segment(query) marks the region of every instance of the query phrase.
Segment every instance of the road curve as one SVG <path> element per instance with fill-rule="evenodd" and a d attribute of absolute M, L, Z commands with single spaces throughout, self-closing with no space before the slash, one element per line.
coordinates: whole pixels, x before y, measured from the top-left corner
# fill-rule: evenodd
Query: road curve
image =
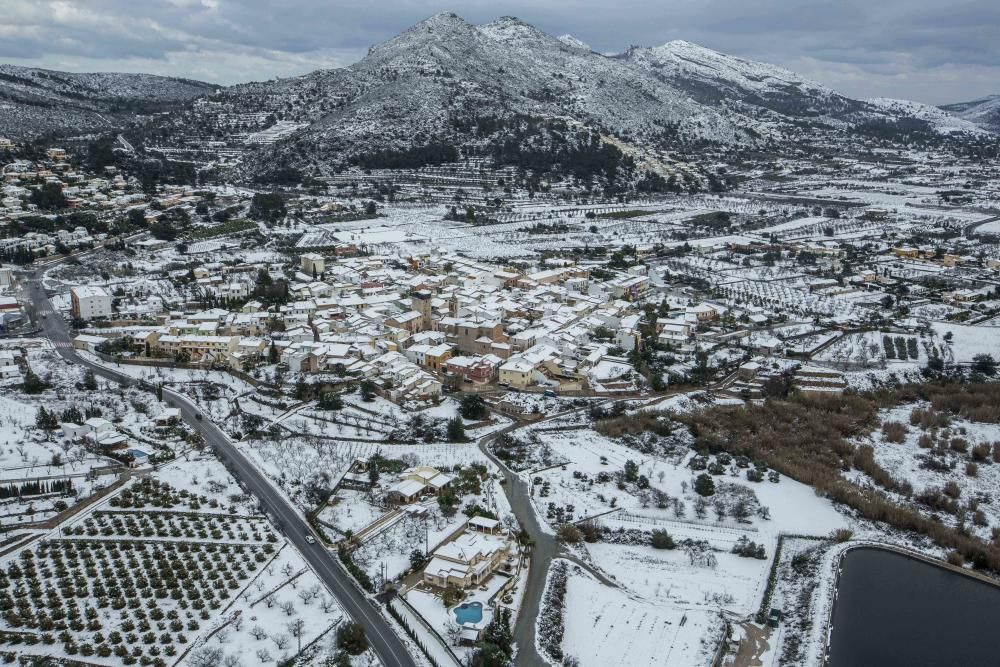
<path fill-rule="evenodd" d="M 306 539 L 307 535 L 316 537 L 312 529 L 287 500 L 246 457 L 219 427 L 204 417 L 200 409 L 187 397 L 165 387 L 162 395 L 180 410 L 183 420 L 201 434 L 230 472 L 248 492 L 253 494 L 276 522 L 289 541 L 297 548 L 350 617 L 363 627 L 370 645 L 385 667 L 416 667 L 416 662 L 372 601 L 358 587 L 334 555 L 317 540 L 311 545 Z M 40 281 L 42 270 L 24 276 L 23 287 L 29 312 L 64 360 L 91 369 L 97 375 L 115 382 L 135 385 L 136 379 L 105 366 L 83 358 L 73 349 L 70 334 L 62 317 L 55 313 Z"/>

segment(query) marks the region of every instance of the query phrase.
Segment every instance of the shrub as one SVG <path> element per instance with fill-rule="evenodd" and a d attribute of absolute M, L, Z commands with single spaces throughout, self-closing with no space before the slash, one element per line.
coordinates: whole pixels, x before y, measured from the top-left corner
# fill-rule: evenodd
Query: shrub
<path fill-rule="evenodd" d="M 711 476 L 705 473 L 701 473 L 695 480 L 694 487 L 695 492 L 702 496 L 706 497 L 714 495 L 715 491 L 715 483 Z"/>
<path fill-rule="evenodd" d="M 465 592 L 460 588 L 453 586 L 448 586 L 442 594 L 442 599 L 444 606 L 449 608 L 462 601 L 465 597 Z"/>
<path fill-rule="evenodd" d="M 586 521 L 578 525 L 584 541 L 590 543 L 595 543 L 601 541 L 602 533 L 600 526 L 593 521 Z"/>
<path fill-rule="evenodd" d="M 485 419 L 489 413 L 485 400 L 479 394 L 470 394 L 463 397 L 460 403 L 459 412 L 463 418 L 474 421 L 479 421 Z"/>
<path fill-rule="evenodd" d="M 663 549 L 670 550 L 676 548 L 676 544 L 671 535 L 666 530 L 660 529 L 656 529 L 652 531 L 651 542 L 651 546 L 656 549 Z"/>
<path fill-rule="evenodd" d="M 900 422 L 894 421 L 884 422 L 882 426 L 882 432 L 887 442 L 904 443 L 907 432 L 905 425 Z"/>
<path fill-rule="evenodd" d="M 573 524 L 569 523 L 564 523 L 559 528 L 557 532 L 557 537 L 560 541 L 571 544 L 576 544 L 582 541 L 583 537 L 583 534 L 579 528 Z"/>
<path fill-rule="evenodd" d="M 980 443 L 972 448 L 971 453 L 972 460 L 980 463 L 985 462 L 989 460 L 991 453 L 991 447 L 986 443 Z"/>
<path fill-rule="evenodd" d="M 848 542 L 853 536 L 853 531 L 845 528 L 841 528 L 836 530 L 831 533 L 831 539 L 838 543 Z"/>
<path fill-rule="evenodd" d="M 359 655 L 368 649 L 368 642 L 361 624 L 351 621 L 341 626 L 337 631 L 337 647 L 352 655 Z"/>

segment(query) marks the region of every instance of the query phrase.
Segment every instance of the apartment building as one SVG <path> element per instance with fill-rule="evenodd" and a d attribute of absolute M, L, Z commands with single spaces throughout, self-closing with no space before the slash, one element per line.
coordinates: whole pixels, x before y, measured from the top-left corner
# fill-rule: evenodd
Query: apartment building
<path fill-rule="evenodd" d="M 112 298 L 103 288 L 95 286 L 80 286 L 71 288 L 71 313 L 73 317 L 86 320 L 111 317 L 113 312 L 112 303 Z"/>

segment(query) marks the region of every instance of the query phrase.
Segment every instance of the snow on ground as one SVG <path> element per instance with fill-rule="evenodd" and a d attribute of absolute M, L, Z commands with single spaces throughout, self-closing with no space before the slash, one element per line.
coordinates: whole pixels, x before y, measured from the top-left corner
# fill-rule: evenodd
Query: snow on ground
<path fill-rule="evenodd" d="M 39 567 L 21 577 L 39 578 L 55 591 L 62 561 L 74 568 L 78 558 L 93 559 L 99 565 L 83 584 L 78 576 L 75 591 L 64 590 L 62 605 L 84 606 L 96 612 L 87 627 L 72 628 L 71 643 L 39 644 L 40 652 L 25 646 L 24 655 L 42 653 L 57 657 L 83 655 L 90 664 L 120 665 L 124 651 L 149 656 L 184 656 L 183 664 L 198 664 L 200 654 L 217 649 L 238 657 L 243 665 L 267 665 L 296 653 L 316 641 L 313 657 L 334 655 L 328 632 L 345 618 L 339 606 L 294 548 L 282 541 L 264 519 L 231 499 L 239 487 L 218 461 L 198 458 L 176 461 L 145 479 L 133 480 L 119 491 L 50 533 L 46 540 L 29 546 Z M 0 559 L 0 567 L 9 575 L 14 563 L 25 563 L 20 549 Z M 123 592 L 139 604 L 124 601 Z M 20 631 L 33 631 L 31 624 Z"/>
<path fill-rule="evenodd" d="M 575 571 L 572 565 L 567 585 L 565 631 L 562 644 L 565 655 L 577 658 L 581 667 L 604 667 L 608 665 L 693 667 L 710 664 L 714 649 L 714 644 L 706 644 L 705 639 L 721 635 L 721 621 L 716 614 L 705 611 L 667 607 L 635 598 L 618 589 L 608 587 L 582 571 Z"/>
<path fill-rule="evenodd" d="M 318 519 L 324 524 L 335 527 L 342 534 L 348 530 L 356 533 L 362 528 L 372 523 L 387 512 L 386 508 L 373 504 L 368 493 L 364 492 L 344 489 L 339 491 L 326 507 L 318 514 Z"/>
<path fill-rule="evenodd" d="M 891 473 L 896 480 L 910 482 L 915 496 L 927 490 L 941 489 L 949 482 L 955 483 L 959 490 L 958 502 L 964 504 L 973 499 L 980 499 L 977 505 L 985 525 L 972 521 L 967 522 L 966 528 L 988 542 L 992 537 L 992 527 L 1000 527 L 1000 507 L 994 502 L 981 502 L 1000 497 L 1000 466 L 993 462 L 992 446 L 1000 441 L 1000 424 L 983 423 L 952 417 L 947 427 L 927 430 L 911 424 L 909 418 L 914 408 L 927 408 L 927 404 L 908 404 L 880 412 L 881 422 L 898 422 L 905 427 L 905 435 L 902 443 L 889 442 L 883 432 L 876 432 L 863 441 L 873 446 L 876 462 Z M 972 451 L 978 445 L 986 445 L 985 453 L 977 461 L 975 475 L 968 474 L 967 465 L 973 462 Z M 924 434 L 935 436 L 935 449 L 921 447 L 918 442 Z M 958 519 L 944 511 L 939 511 L 935 514 L 946 523 L 954 525 Z M 926 514 L 933 513 L 930 507 L 910 502 Z"/>
<path fill-rule="evenodd" d="M 1000 339 L 993 327 L 983 326 L 966 325 L 947 322 L 933 322 L 931 326 L 939 338 L 944 338 L 948 333 L 952 333 L 952 341 L 945 346 L 950 354 L 945 353 L 945 362 L 970 363 L 977 354 L 991 354 L 996 358 L 1000 352 Z"/>
<path fill-rule="evenodd" d="M 585 546 L 597 566 L 635 597 L 666 606 L 674 606 L 685 609 L 698 608 L 717 610 L 721 608 L 744 614 L 755 608 L 758 597 L 766 583 L 769 562 L 750 558 L 743 558 L 730 553 L 717 553 L 718 565 L 714 568 L 703 568 L 691 564 L 688 556 L 682 549 L 660 550 L 647 546 L 594 543 Z"/>
<path fill-rule="evenodd" d="M 254 387 L 248 383 L 226 372 L 203 369 L 189 369 L 143 366 L 131 364 L 117 364 L 104 361 L 92 354 L 81 350 L 79 354 L 89 360 L 112 368 L 117 372 L 154 383 L 164 382 L 170 384 L 186 384 L 211 382 L 228 388 L 238 395 L 254 391 Z"/>
<path fill-rule="evenodd" d="M 712 515 L 701 519 L 695 517 L 693 507 L 696 497 L 691 487 L 696 473 L 686 466 L 694 454 L 685 448 L 667 458 L 641 453 L 587 429 L 540 433 L 541 440 L 554 452 L 556 460 L 569 461 L 563 466 L 522 474 L 533 486 L 533 504 L 551 531 L 565 520 L 570 520 L 568 507 L 572 506 L 572 521 L 602 515 L 602 521 L 609 522 L 628 520 L 696 534 L 721 526 L 727 530 L 720 540 L 730 544 L 740 535 L 731 533 L 745 527 L 728 517 L 719 523 Z M 755 493 L 760 504 L 769 507 L 772 519 L 766 520 L 753 516 L 747 526 L 773 537 L 780 531 L 823 535 L 842 525 L 840 516 L 827 501 L 816 497 L 811 488 L 784 477 L 778 484 L 770 482 L 752 483 L 741 477 L 726 475 L 716 479 L 748 489 Z M 674 505 L 663 510 L 631 490 L 618 488 L 613 477 L 630 459 L 638 465 L 639 473 L 646 476 L 652 488 L 678 500 L 683 509 L 679 514 Z M 604 482 L 600 481 L 602 472 L 610 477 Z"/>

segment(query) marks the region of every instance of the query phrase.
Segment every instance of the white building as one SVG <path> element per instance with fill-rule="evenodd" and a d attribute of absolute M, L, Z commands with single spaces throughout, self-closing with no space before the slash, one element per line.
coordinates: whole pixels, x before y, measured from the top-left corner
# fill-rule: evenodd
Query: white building
<path fill-rule="evenodd" d="M 71 288 L 71 316 L 86 320 L 97 318 L 108 317 L 112 316 L 112 298 L 103 288 L 94 286 L 80 286 Z"/>

